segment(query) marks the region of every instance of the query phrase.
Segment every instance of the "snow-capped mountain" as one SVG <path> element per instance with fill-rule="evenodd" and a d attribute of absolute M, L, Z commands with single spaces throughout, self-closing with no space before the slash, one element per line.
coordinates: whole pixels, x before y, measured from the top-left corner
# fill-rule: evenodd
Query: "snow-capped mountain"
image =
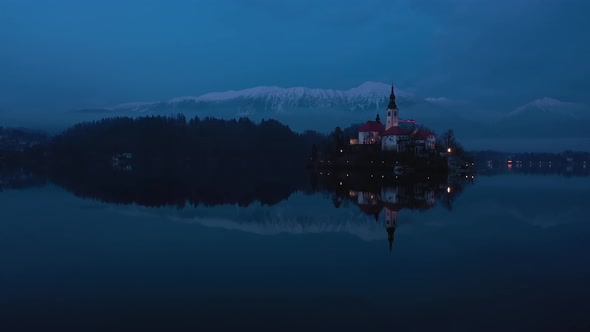
<path fill-rule="evenodd" d="M 285 88 L 274 86 L 261 86 L 236 91 L 214 92 L 192 97 L 180 97 L 160 102 L 150 102 L 128 103 L 100 109 L 83 110 L 79 112 L 86 120 L 115 115 L 134 116 L 153 114 L 158 115 L 173 115 L 183 113 L 187 118 L 212 116 L 220 118 L 233 118 L 246 116 L 255 121 L 265 118 L 273 118 L 287 124 L 296 130 L 314 129 L 327 132 L 332 130 L 337 126 L 346 127 L 353 123 L 359 123 L 374 119 L 377 114 L 384 118 L 391 91 L 391 85 L 377 82 L 366 82 L 356 87 L 345 90 L 321 89 L 302 87 Z M 395 88 L 396 99 L 402 119 L 413 119 L 439 133 L 452 127 L 460 137 L 571 137 L 588 136 L 587 128 L 590 123 L 590 112 L 587 106 L 546 97 L 535 100 L 519 107 L 495 120 L 467 101 L 450 99 L 445 97 L 420 97 L 399 88 Z"/>
<path fill-rule="evenodd" d="M 199 110 L 216 108 L 218 109 L 231 108 L 238 114 L 242 113 L 279 112 L 287 112 L 299 109 L 308 109 L 312 108 L 317 110 L 334 109 L 353 111 L 376 110 L 381 110 L 386 107 L 391 90 L 391 85 L 375 82 L 366 82 L 357 87 L 346 90 L 320 89 L 301 87 L 284 88 L 275 86 L 262 86 L 235 91 L 213 92 L 194 97 L 182 97 L 174 98 L 164 102 L 152 103 L 131 103 L 105 108 L 105 110 L 139 112 L 160 111 L 180 109 L 184 110 L 189 109 Z M 404 104 L 415 102 L 415 97 L 411 94 L 396 88 L 396 96 L 399 103 Z"/>
<path fill-rule="evenodd" d="M 576 117 L 588 115 L 585 111 L 586 109 L 585 105 L 576 103 L 561 101 L 557 99 L 547 97 L 543 97 L 532 101 L 515 109 L 506 116 L 511 117 L 527 114 L 533 115 L 546 114 L 554 114 L 558 116 L 567 116 Z"/>
<path fill-rule="evenodd" d="M 296 130 L 312 129 L 323 131 L 333 130 L 337 126 L 348 126 L 352 123 L 358 123 L 374 119 L 377 114 L 384 118 L 391 91 L 391 85 L 377 82 L 366 82 L 358 86 L 345 90 L 321 89 L 302 87 L 285 88 L 273 86 L 262 86 L 235 91 L 213 92 L 193 97 L 180 97 L 160 102 L 150 102 L 128 103 L 105 108 L 84 110 L 79 111 L 87 120 L 106 115 L 111 116 L 115 115 L 134 116 L 151 114 L 164 115 L 173 115 L 181 113 L 188 117 L 200 116 L 198 117 L 212 116 L 220 118 L 232 118 L 246 116 L 256 121 L 265 118 L 274 118 L 287 124 Z M 436 130 L 447 129 L 461 120 L 459 112 L 455 112 L 460 104 L 448 98 L 423 98 L 396 87 L 395 92 L 397 104 L 401 111 L 402 118 L 418 120 Z"/>
<path fill-rule="evenodd" d="M 530 102 L 515 109 L 502 118 L 498 123 L 498 128 L 503 137 L 588 137 L 588 126 L 590 126 L 590 108 L 586 105 L 575 103 L 562 101 L 553 98 L 545 97 Z"/>

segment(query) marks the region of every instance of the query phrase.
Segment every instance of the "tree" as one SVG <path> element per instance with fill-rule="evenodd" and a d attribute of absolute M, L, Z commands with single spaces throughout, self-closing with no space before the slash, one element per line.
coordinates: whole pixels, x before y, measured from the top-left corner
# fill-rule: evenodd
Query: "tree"
<path fill-rule="evenodd" d="M 439 138 L 440 144 L 440 146 L 445 150 L 449 149 L 450 148 L 452 152 L 456 155 L 460 156 L 464 154 L 464 150 L 461 144 L 455 139 L 454 132 L 451 128 L 442 134 L 443 135 Z"/>
<path fill-rule="evenodd" d="M 318 149 L 316 144 L 314 143 L 312 146 L 311 155 L 311 159 L 312 161 L 316 161 L 318 158 Z"/>
<path fill-rule="evenodd" d="M 456 145 L 456 140 L 454 136 L 454 132 L 451 128 L 442 134 L 442 135 L 440 139 L 441 143 L 444 148 L 454 148 Z"/>
<path fill-rule="evenodd" d="M 344 133 L 340 127 L 339 126 L 335 128 L 331 135 L 336 145 L 336 149 L 339 150 L 344 149 L 345 146 Z"/>

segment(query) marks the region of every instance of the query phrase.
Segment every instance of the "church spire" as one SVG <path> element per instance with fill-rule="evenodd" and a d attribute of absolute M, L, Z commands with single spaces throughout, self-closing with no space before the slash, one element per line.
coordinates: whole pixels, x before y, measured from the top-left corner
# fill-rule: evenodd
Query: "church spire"
<path fill-rule="evenodd" d="M 394 87 L 392 83 L 391 90 L 390 99 L 388 107 L 388 109 L 397 109 L 396 100 L 395 102 L 396 96 L 395 98 Z"/>

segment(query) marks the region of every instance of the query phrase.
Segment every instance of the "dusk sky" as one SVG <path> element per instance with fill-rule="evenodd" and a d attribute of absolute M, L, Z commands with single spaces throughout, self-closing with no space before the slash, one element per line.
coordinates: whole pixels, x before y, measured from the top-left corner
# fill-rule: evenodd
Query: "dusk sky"
<path fill-rule="evenodd" d="M 468 100 L 509 111 L 532 100 L 546 96 L 569 102 L 590 103 L 590 67 L 587 58 L 590 53 L 590 2 L 583 0 L 363 0 L 202 0 L 198 1 L 112 0 L 91 1 L 69 0 L 42 1 L 36 0 L 0 0 L 0 111 L 6 113 L 64 111 L 87 107 L 101 107 L 125 102 L 166 100 L 173 97 L 265 85 L 348 89 L 366 81 L 395 82 L 404 89 L 428 97 L 444 97 Z"/>

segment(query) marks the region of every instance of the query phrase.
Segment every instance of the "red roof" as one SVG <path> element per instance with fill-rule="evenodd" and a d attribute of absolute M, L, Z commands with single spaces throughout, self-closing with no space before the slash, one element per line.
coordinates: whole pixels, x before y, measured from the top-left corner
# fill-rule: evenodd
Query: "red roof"
<path fill-rule="evenodd" d="M 398 126 L 395 126 L 390 128 L 381 134 L 384 136 L 399 135 L 409 135 L 409 131 L 406 130 Z"/>
<path fill-rule="evenodd" d="M 380 123 L 375 121 L 367 121 L 366 123 L 359 128 L 359 132 L 377 132 L 381 133 L 385 130 L 384 126 Z"/>
<path fill-rule="evenodd" d="M 423 132 L 418 132 L 415 137 L 415 139 L 422 140 L 426 140 L 430 135 L 435 136 L 430 132 L 425 131 Z"/>

